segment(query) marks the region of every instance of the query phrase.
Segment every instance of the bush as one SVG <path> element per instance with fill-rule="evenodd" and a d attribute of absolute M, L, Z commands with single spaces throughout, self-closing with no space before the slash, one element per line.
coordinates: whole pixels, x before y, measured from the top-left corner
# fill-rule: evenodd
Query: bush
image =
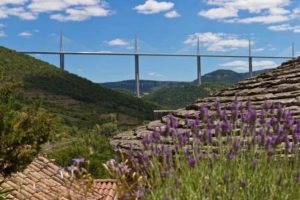
<path fill-rule="evenodd" d="M 86 157 L 87 169 L 92 176 L 96 178 L 103 178 L 108 177 L 108 173 L 104 168 L 102 164 L 111 158 L 113 154 L 109 144 L 109 138 L 106 136 L 111 136 L 115 134 L 117 130 L 117 125 L 113 122 L 109 122 L 101 125 L 97 125 L 92 129 L 83 130 L 75 132 L 72 136 L 72 140 L 66 143 L 64 141 L 61 146 L 52 150 L 48 155 L 56 161 L 60 166 L 66 167 L 72 164 L 70 158 L 81 157 Z"/>
<path fill-rule="evenodd" d="M 41 149 L 41 145 L 47 141 L 49 135 L 52 130 L 53 121 L 50 116 L 40 109 L 40 104 L 38 103 L 21 110 L 16 110 L 14 107 L 14 98 L 11 93 L 15 86 L 11 84 L 0 87 L 0 161 L 0 173 L 5 176 L 17 171 L 21 170 L 27 166 L 31 162 Z"/>
<path fill-rule="evenodd" d="M 230 111 L 221 108 L 218 100 L 215 104 L 215 112 L 210 113 L 206 107 L 202 107 L 193 120 L 187 118 L 186 123 L 191 131 L 179 132 L 177 118 L 171 115 L 167 116 L 166 128 L 158 129 L 149 135 L 145 135 L 142 140 L 145 149 L 136 156 L 130 155 L 123 156 L 118 160 L 111 159 L 105 166 L 112 175 L 120 181 L 120 195 L 131 199 L 135 198 L 158 199 L 259 199 L 298 199 L 300 194 L 299 186 L 300 182 L 299 159 L 300 121 L 293 118 L 292 113 L 286 110 L 279 104 L 274 104 L 266 102 L 261 107 L 258 112 L 252 107 L 250 102 L 243 104 L 236 100 L 232 103 Z"/>

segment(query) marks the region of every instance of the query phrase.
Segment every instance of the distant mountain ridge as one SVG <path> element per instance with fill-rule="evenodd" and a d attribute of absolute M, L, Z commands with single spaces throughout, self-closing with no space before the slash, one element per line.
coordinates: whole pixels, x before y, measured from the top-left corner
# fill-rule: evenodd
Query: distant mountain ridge
<path fill-rule="evenodd" d="M 203 75 L 202 79 L 203 83 L 222 83 L 233 84 L 245 79 L 248 77 L 248 73 L 240 73 L 230 70 L 228 70 L 220 69 L 207 74 Z M 142 92 L 144 93 L 148 93 L 154 91 L 152 90 L 158 89 L 164 87 L 173 87 L 186 86 L 190 84 L 196 83 L 196 80 L 192 82 L 167 81 L 145 80 L 140 80 L 140 87 Z M 116 89 L 129 91 L 133 93 L 135 93 L 136 88 L 135 84 L 135 80 L 123 80 L 125 81 L 111 82 L 101 83 L 101 85 L 112 89 Z M 254 71 L 252 75 L 257 75 L 269 71 L 269 69 L 265 70 Z"/>
<path fill-rule="evenodd" d="M 140 88 L 143 93 L 148 93 L 156 89 L 163 87 L 171 87 L 182 86 L 190 84 L 190 82 L 184 82 L 170 81 L 166 81 L 146 80 L 140 80 Z M 126 90 L 131 92 L 134 93 L 136 89 L 136 84 L 135 80 L 125 80 L 123 81 L 115 82 L 111 82 L 101 83 L 101 85 L 109 88 L 114 89 Z"/>

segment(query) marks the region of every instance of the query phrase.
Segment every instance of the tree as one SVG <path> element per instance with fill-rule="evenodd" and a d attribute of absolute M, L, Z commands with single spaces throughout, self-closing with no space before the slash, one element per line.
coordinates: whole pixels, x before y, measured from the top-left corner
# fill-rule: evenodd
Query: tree
<path fill-rule="evenodd" d="M 6 83 L 0 85 L 0 175 L 6 176 L 14 172 L 24 169 L 35 157 L 39 153 L 42 144 L 46 142 L 52 130 L 53 124 L 53 119 L 44 111 L 40 107 L 40 103 L 38 102 L 29 106 L 25 106 L 23 105 L 18 109 L 14 104 L 16 100 L 12 92 L 18 85 L 13 83 Z"/>

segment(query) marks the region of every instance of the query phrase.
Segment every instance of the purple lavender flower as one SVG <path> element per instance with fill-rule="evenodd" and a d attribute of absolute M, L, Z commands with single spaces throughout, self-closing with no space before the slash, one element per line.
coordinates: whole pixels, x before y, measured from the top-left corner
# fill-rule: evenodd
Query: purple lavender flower
<path fill-rule="evenodd" d="M 75 176 L 74 175 L 74 171 L 78 170 L 77 169 L 77 167 L 73 165 L 72 165 L 68 167 L 67 166 L 68 171 L 72 172 L 71 173 L 71 177 Z"/>
<path fill-rule="evenodd" d="M 212 139 L 211 129 L 209 128 L 207 128 L 206 131 L 206 141 L 210 143 Z"/>
<path fill-rule="evenodd" d="M 240 186 L 243 188 L 245 188 L 247 184 L 247 183 L 246 179 L 242 179 L 240 182 Z"/>
<path fill-rule="evenodd" d="M 144 196 L 144 192 L 141 190 L 136 190 L 135 192 L 134 190 L 135 196 L 137 199 L 138 199 Z"/>
<path fill-rule="evenodd" d="M 254 159 L 252 161 L 252 167 L 255 169 L 257 165 L 257 161 L 258 160 Z"/>
<path fill-rule="evenodd" d="M 190 167 L 194 167 L 196 163 L 196 160 L 194 156 L 190 156 L 188 160 L 188 163 Z"/>
<path fill-rule="evenodd" d="M 72 159 L 74 163 L 78 165 L 85 162 L 85 158 L 76 158 Z"/>
<path fill-rule="evenodd" d="M 160 132 L 156 131 L 155 131 L 152 133 L 152 138 L 155 140 L 160 140 L 160 135 L 161 137 Z"/>
<path fill-rule="evenodd" d="M 224 182 L 227 182 L 229 180 L 229 176 L 230 176 L 228 172 L 225 172 L 223 178 Z"/>
<path fill-rule="evenodd" d="M 293 143 L 288 141 L 285 142 L 286 147 L 286 151 L 289 153 L 292 153 L 293 147 Z"/>
<path fill-rule="evenodd" d="M 297 132 L 296 131 L 293 135 L 293 141 L 296 143 L 298 143 L 300 139 L 300 134 Z"/>
<path fill-rule="evenodd" d="M 228 153 L 226 157 L 227 157 L 228 160 L 232 160 L 234 158 L 234 154 L 230 153 Z"/>
<path fill-rule="evenodd" d="M 223 136 L 225 136 L 229 134 L 229 132 L 230 134 L 232 130 L 232 126 L 229 121 L 225 120 L 227 121 L 223 121 L 221 125 L 222 133 Z"/>
<path fill-rule="evenodd" d="M 142 139 L 142 144 L 145 146 L 143 147 L 147 147 L 151 142 L 151 139 L 149 135 L 145 135 L 147 136 L 143 136 Z"/>
<path fill-rule="evenodd" d="M 165 154 L 168 158 L 169 157 L 172 155 L 172 151 L 168 148 L 166 148 L 165 150 Z"/>
<path fill-rule="evenodd" d="M 128 165 L 123 162 L 122 162 L 118 164 L 118 168 L 119 168 L 121 172 L 125 173 L 129 173 L 130 171 L 129 167 L 128 166 Z M 136 163 L 136 162 L 134 159 L 135 163 Z"/>

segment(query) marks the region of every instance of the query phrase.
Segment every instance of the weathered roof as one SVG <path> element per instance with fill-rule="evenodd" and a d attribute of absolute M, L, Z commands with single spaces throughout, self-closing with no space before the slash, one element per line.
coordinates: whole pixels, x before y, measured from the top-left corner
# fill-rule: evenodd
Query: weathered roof
<path fill-rule="evenodd" d="M 176 110 L 171 114 L 176 117 L 179 129 L 177 130 L 180 132 L 185 132 L 189 130 L 186 117 L 194 118 L 200 107 L 206 105 L 210 110 L 214 110 L 213 104 L 217 98 L 221 100 L 221 107 L 229 107 L 231 102 L 238 96 L 238 100 L 242 102 L 251 101 L 254 108 L 258 108 L 263 104 L 265 100 L 275 103 L 277 102 L 283 104 L 288 109 L 292 111 L 297 119 L 300 117 L 300 58 L 288 61 L 283 63 L 278 67 L 266 73 L 246 79 L 227 89 L 215 93 L 206 98 L 199 99 L 192 104 L 184 108 Z M 124 132 L 114 137 L 111 141 L 112 147 L 116 150 L 120 150 L 125 153 L 131 148 L 133 150 L 140 150 L 144 147 L 141 143 L 142 137 L 160 127 L 160 130 L 166 128 L 166 116 L 163 116 L 160 120 L 152 121 L 146 126 L 140 127 L 131 131 Z"/>
<path fill-rule="evenodd" d="M 54 164 L 54 162 L 42 156 L 38 156 L 29 166 L 22 172 L 16 173 L 6 179 L 2 187 L 9 188 L 15 190 L 8 196 L 12 199 L 24 200 L 31 199 L 39 200 L 54 199 L 70 199 L 79 200 L 84 199 L 97 200 L 111 200 L 116 199 L 116 189 L 117 185 L 116 180 L 109 179 L 101 180 L 95 180 L 92 187 L 89 191 L 85 196 L 84 192 L 79 190 L 83 187 L 79 182 L 75 180 L 72 182 L 68 173 L 64 173 L 64 178 L 62 178 L 59 171 L 61 168 Z"/>

